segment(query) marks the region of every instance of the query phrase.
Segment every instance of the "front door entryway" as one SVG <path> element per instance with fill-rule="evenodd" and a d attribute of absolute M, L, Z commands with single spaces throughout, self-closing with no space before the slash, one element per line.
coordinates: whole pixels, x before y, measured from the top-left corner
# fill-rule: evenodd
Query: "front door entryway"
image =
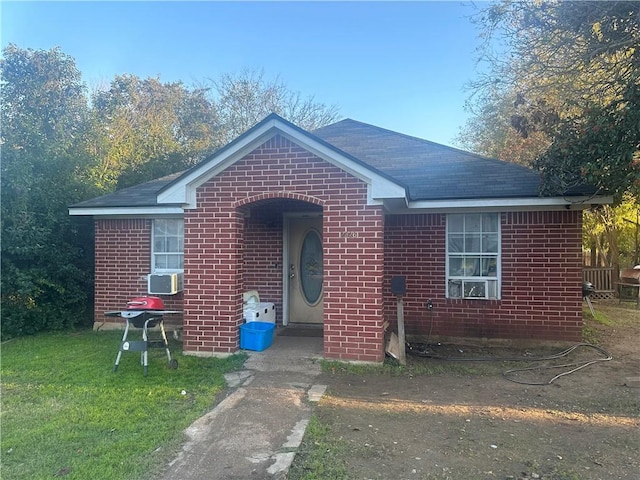
<path fill-rule="evenodd" d="M 322 220 L 321 216 L 290 217 L 289 228 L 288 277 L 289 321 L 295 323 L 323 324 L 323 253 Z"/>

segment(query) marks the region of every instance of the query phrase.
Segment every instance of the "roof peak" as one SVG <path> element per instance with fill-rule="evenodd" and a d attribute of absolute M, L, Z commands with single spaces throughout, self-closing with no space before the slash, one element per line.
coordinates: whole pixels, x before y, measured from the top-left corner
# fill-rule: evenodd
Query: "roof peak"
<path fill-rule="evenodd" d="M 484 161 L 495 162 L 500 165 L 507 165 L 530 172 L 533 170 L 525 166 L 488 156 L 435 142 L 430 140 L 396 131 L 350 118 L 346 118 L 315 130 L 310 133 L 321 135 L 322 131 L 331 129 L 334 127 L 341 128 L 338 126 L 350 123 L 362 127 L 372 129 L 392 135 L 398 138 L 403 138 L 429 145 L 435 147 L 449 150 L 453 153 L 461 154 L 474 157 Z"/>

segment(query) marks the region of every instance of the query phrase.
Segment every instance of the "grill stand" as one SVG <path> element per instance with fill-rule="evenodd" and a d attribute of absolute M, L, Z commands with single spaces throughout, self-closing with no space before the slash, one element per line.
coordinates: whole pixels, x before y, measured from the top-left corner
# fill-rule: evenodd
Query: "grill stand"
<path fill-rule="evenodd" d="M 143 367 L 144 376 L 148 376 L 148 348 L 158 341 L 165 350 L 167 356 L 169 369 L 176 369 L 178 365 L 177 359 L 172 359 L 164 326 L 162 314 L 167 313 L 178 313 L 176 312 L 127 311 L 120 312 L 106 312 L 105 315 L 110 316 L 121 316 L 127 321 L 120 346 L 113 369 L 114 372 L 117 372 L 120 360 L 123 352 L 141 352 L 141 364 Z M 142 341 L 137 341 L 127 340 L 132 323 L 134 327 L 142 329 Z M 159 325 L 161 334 L 161 339 L 156 342 L 149 340 L 148 329 Z"/>
<path fill-rule="evenodd" d="M 587 303 L 589 307 L 592 317 L 596 318 L 595 317 L 595 312 L 593 306 L 589 297 L 594 293 L 596 293 L 596 290 L 592 283 L 583 281 L 582 286 L 582 294 L 583 298 Z"/>
<path fill-rule="evenodd" d="M 587 296 L 583 296 L 583 298 L 586 302 L 590 310 L 592 317 L 596 318 L 595 317 L 595 312 L 591 301 L 588 295 Z"/>

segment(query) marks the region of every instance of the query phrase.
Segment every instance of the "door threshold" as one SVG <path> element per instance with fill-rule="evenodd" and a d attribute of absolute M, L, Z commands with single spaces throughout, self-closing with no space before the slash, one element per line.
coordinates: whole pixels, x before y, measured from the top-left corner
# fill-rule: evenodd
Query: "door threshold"
<path fill-rule="evenodd" d="M 302 337 L 315 337 L 322 338 L 324 334 L 323 324 L 315 324 L 301 323 L 289 322 L 288 325 L 278 328 L 277 335 L 281 336 Z"/>

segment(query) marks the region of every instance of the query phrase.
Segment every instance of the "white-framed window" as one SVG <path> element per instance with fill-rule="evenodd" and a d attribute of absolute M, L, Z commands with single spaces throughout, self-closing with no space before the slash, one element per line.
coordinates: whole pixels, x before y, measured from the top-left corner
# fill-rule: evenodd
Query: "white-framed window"
<path fill-rule="evenodd" d="M 152 272 L 182 272 L 184 263 L 184 223 L 183 219 L 156 219 L 153 221 L 152 240 Z"/>
<path fill-rule="evenodd" d="M 447 214 L 447 259 L 446 263 L 447 279 L 447 298 L 496 299 L 500 298 L 501 256 L 500 213 L 464 213 L 466 214 Z"/>

